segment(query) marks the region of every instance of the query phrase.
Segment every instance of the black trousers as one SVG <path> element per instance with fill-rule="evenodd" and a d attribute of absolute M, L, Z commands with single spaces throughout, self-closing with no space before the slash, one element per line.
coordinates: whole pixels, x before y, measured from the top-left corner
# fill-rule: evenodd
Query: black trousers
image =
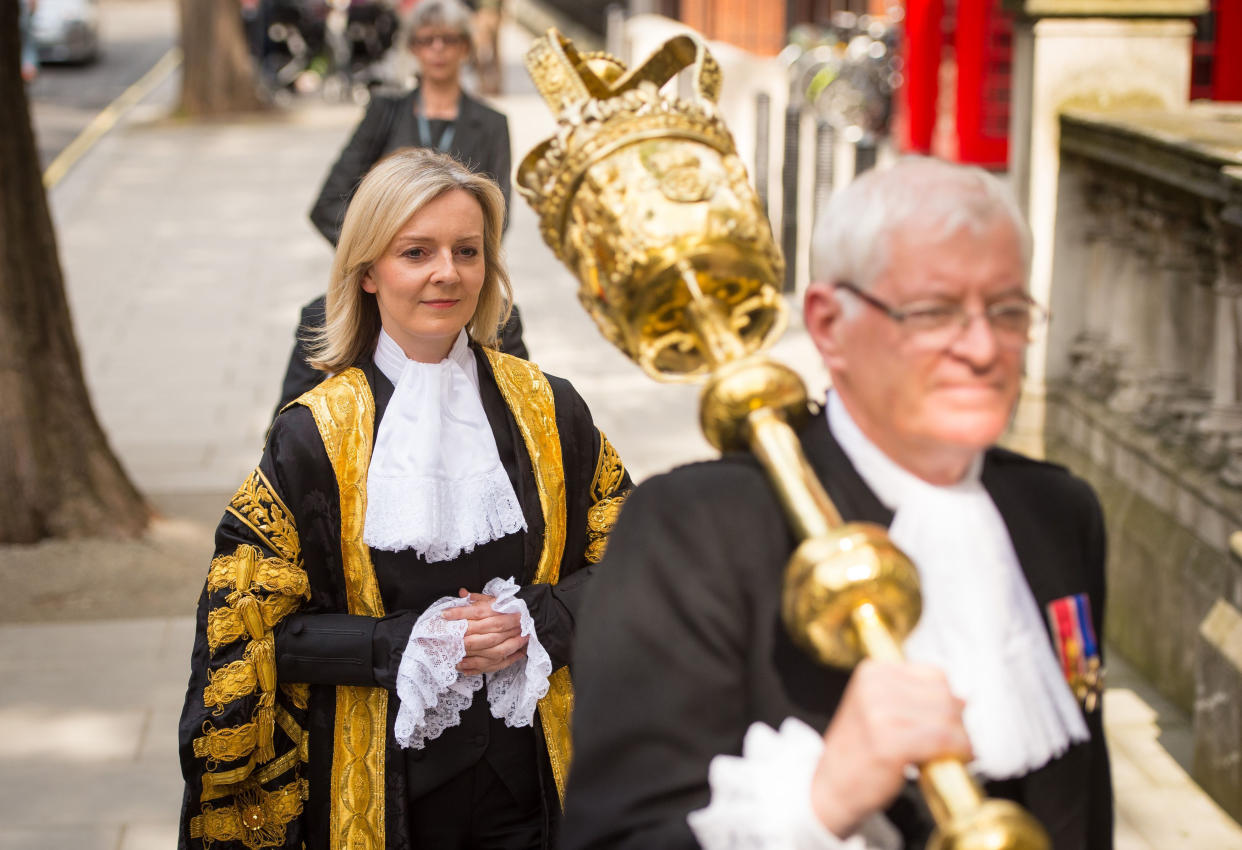
<path fill-rule="evenodd" d="M 409 831 L 412 846 L 425 850 L 538 850 L 542 843 L 543 813 L 537 778 L 533 773 L 528 777 L 509 777 L 507 784 L 484 757 L 454 778 L 409 802 Z"/>

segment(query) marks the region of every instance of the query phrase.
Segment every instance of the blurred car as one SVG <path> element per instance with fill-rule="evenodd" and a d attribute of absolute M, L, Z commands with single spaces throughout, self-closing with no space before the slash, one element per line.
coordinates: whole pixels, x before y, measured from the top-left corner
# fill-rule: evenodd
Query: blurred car
<path fill-rule="evenodd" d="M 99 52 L 99 13 L 98 0 L 39 0 L 30 24 L 41 62 L 62 62 L 85 63 L 96 60 Z"/>

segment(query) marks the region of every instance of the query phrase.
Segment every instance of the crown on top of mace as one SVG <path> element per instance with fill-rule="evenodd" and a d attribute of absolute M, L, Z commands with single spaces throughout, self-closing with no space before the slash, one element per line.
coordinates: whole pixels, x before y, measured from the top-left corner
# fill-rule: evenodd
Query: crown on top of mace
<path fill-rule="evenodd" d="M 517 172 L 518 189 L 539 215 L 543 239 L 580 280 L 579 298 L 606 337 L 655 377 L 673 379 L 705 375 L 715 363 L 755 352 L 772 341 L 784 327 L 785 309 L 779 289 L 785 267 L 763 210 L 716 105 L 721 82 L 720 68 L 701 41 L 688 35 L 673 38 L 634 70 L 606 53 L 581 53 L 554 29 L 534 42 L 526 57 L 527 69 L 557 119 L 557 133 L 528 152 Z M 693 68 L 693 99 L 660 92 L 660 87 L 686 68 Z M 702 331 L 704 314 L 714 316 L 712 333 Z"/>

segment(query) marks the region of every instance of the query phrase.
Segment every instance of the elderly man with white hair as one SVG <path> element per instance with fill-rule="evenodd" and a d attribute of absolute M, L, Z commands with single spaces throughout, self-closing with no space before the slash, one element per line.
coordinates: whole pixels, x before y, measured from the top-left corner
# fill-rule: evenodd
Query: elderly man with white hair
<path fill-rule="evenodd" d="M 1005 184 L 980 170 L 914 157 L 862 177 L 834 197 L 814 238 L 813 281 L 805 295 L 803 320 L 833 380 L 826 402 L 800 434 L 805 455 L 845 519 L 882 523 L 918 567 L 924 595 L 923 617 L 906 643 L 907 663 L 864 662 L 852 672 L 824 668 L 791 641 L 779 616 L 783 572 L 797 541 L 760 466 L 746 454 L 685 467 L 647 481 L 630 497 L 578 620 L 573 765 L 566 802 L 564 848 L 922 848 L 934 823 L 910 779 L 909 766 L 946 756 L 962 758 L 992 796 L 1017 801 L 1043 823 L 1056 850 L 1101 850 L 1112 846 L 1112 791 L 1098 695 L 1104 591 L 1105 534 L 1102 512 L 1090 487 L 1063 468 L 996 448 L 1019 398 L 1024 350 L 1047 316 L 1027 292 L 1030 234 Z"/>

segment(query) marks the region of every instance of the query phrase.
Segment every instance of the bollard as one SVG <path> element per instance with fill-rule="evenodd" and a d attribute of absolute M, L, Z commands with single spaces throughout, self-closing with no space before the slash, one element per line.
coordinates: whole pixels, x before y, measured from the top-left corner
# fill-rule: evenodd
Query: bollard
<path fill-rule="evenodd" d="M 827 120 L 819 119 L 816 125 L 816 141 L 814 187 L 814 215 L 817 222 L 822 209 L 831 197 L 834 183 L 836 133 L 832 125 Z"/>
<path fill-rule="evenodd" d="M 626 10 L 625 6 L 619 3 L 612 3 L 605 8 L 605 46 L 606 52 L 625 61 L 628 61 L 628 53 L 625 43 L 625 34 Z"/>
<path fill-rule="evenodd" d="M 769 205 L 770 124 L 771 97 L 766 93 L 761 92 L 756 95 L 756 128 L 754 181 L 760 204 L 766 216 L 771 220 L 771 211 Z"/>
<path fill-rule="evenodd" d="M 784 138 L 784 155 L 782 171 L 781 249 L 786 260 L 783 292 L 793 292 L 796 284 L 796 264 L 794 260 L 797 244 L 797 213 L 798 203 L 799 141 L 802 108 L 798 105 L 790 104 L 785 111 Z"/>
<path fill-rule="evenodd" d="M 854 175 L 857 176 L 876 165 L 878 146 L 876 138 L 869 134 L 864 134 L 855 144 L 855 158 Z"/>

